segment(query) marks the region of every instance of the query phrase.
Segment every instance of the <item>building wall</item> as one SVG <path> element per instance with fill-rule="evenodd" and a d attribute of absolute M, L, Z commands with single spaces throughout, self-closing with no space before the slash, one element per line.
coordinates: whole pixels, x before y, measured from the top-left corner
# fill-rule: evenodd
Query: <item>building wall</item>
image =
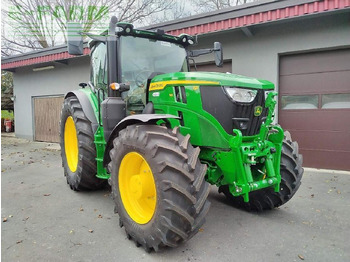
<path fill-rule="evenodd" d="M 79 88 L 78 84 L 82 82 L 88 82 L 90 73 L 89 68 L 89 57 L 82 57 L 78 58 L 70 59 L 68 65 L 58 63 L 54 63 L 55 69 L 34 72 L 32 67 L 18 68 L 14 74 L 14 91 L 15 99 L 14 103 L 15 123 L 15 130 L 16 136 L 32 140 L 34 136 L 34 124 L 32 98 L 38 96 L 52 96 L 63 95 L 69 91 Z M 35 67 L 42 67 L 38 65 Z"/>
<path fill-rule="evenodd" d="M 334 15 L 323 15 L 319 17 L 310 16 L 259 25 L 249 28 L 253 32 L 253 37 L 248 37 L 239 29 L 231 30 L 199 36 L 199 44 L 196 48 L 212 47 L 214 41 L 219 41 L 223 44 L 224 52 L 224 59 L 232 60 L 232 73 L 250 76 L 268 80 L 275 83 L 278 91 L 279 63 L 279 56 L 288 53 L 306 52 L 327 49 L 331 49 L 350 46 L 350 18 L 349 11 Z M 16 96 L 15 105 L 15 114 L 16 136 L 33 139 L 33 119 L 32 96 L 62 95 L 70 90 L 78 88 L 78 83 L 89 81 L 89 56 L 80 58 L 70 59 L 68 65 L 55 63 L 55 69 L 38 72 L 33 72 L 31 67 L 17 69 L 14 76 L 14 92 Z M 196 62 L 206 62 L 214 60 L 212 54 L 196 58 Z"/>
<path fill-rule="evenodd" d="M 198 48 L 211 47 L 214 41 L 220 41 L 223 45 L 224 55 L 224 59 L 232 59 L 232 73 L 254 77 L 268 80 L 274 83 L 278 89 L 279 65 L 279 57 L 281 54 L 313 51 L 325 49 L 332 49 L 346 46 L 350 47 L 350 16 L 348 11 L 342 14 L 324 16 L 315 18 L 307 17 L 298 20 L 294 19 L 272 24 L 268 24 L 257 26 L 251 28 L 252 37 L 248 37 L 239 29 L 207 35 L 199 37 L 199 44 Z M 213 60 L 213 55 L 208 55 L 196 59 L 196 61 L 201 62 Z"/>

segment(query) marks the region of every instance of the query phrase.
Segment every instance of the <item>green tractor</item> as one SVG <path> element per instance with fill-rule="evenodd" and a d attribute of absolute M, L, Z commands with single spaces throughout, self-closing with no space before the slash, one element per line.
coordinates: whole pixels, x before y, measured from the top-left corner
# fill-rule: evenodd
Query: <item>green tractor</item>
<path fill-rule="evenodd" d="M 72 190 L 94 190 L 105 186 L 108 180 L 111 187 L 120 226 L 125 228 L 127 236 L 147 251 L 156 250 L 165 246 L 175 247 L 195 235 L 203 224 L 210 205 L 207 199 L 211 184 L 216 185 L 233 205 L 247 210 L 260 211 L 281 206 L 293 197 L 300 185 L 303 173 L 302 157 L 298 152 L 298 144 L 292 141 L 289 133 L 273 123 L 277 95 L 271 82 L 227 73 L 190 72 L 189 61 L 192 57 L 210 53 L 214 53 L 216 65 L 221 66 L 223 61 L 221 44 L 216 42 L 213 48 L 193 50 L 196 39 L 186 34 L 175 36 L 165 34 L 163 30 L 151 31 L 134 29 L 133 24 L 118 22 L 116 17 L 112 17 L 108 30 L 100 35 L 87 35 L 92 39 L 89 43 L 91 54 L 91 80 L 88 84 L 80 83 L 81 89 L 66 94 L 62 110 L 60 130 L 63 166 L 67 182 Z M 83 55 L 83 41 L 78 24 L 70 23 L 68 27 L 68 52 L 73 55 Z"/>

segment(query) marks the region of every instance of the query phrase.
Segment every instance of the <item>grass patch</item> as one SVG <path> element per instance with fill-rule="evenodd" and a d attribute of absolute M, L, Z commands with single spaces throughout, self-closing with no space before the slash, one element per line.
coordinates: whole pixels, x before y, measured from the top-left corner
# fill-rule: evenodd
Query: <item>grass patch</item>
<path fill-rule="evenodd" d="M 3 110 L 1 110 L 1 118 L 9 119 L 13 120 L 14 118 L 14 116 L 13 111 Z"/>

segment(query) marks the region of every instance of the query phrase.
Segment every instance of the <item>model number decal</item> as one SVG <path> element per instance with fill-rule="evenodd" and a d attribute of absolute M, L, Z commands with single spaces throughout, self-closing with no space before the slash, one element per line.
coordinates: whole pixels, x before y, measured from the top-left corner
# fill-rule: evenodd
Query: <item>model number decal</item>
<path fill-rule="evenodd" d="M 219 82 L 214 81 L 198 80 L 169 80 L 167 81 L 163 81 L 152 83 L 150 85 L 149 91 L 161 90 L 165 88 L 168 85 L 218 85 L 221 83 Z"/>

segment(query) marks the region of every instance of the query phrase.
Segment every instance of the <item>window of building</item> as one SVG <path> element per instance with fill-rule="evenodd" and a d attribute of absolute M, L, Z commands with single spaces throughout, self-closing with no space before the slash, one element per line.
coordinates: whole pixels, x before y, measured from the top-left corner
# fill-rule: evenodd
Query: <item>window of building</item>
<path fill-rule="evenodd" d="M 287 110 L 306 109 L 317 109 L 318 107 L 318 95 L 295 95 L 291 96 L 282 96 L 281 101 L 281 105 L 283 110 Z"/>
<path fill-rule="evenodd" d="M 343 94 L 323 94 L 322 97 L 322 109 L 329 109 L 346 108 L 350 108 L 350 93 L 347 93 Z"/>

